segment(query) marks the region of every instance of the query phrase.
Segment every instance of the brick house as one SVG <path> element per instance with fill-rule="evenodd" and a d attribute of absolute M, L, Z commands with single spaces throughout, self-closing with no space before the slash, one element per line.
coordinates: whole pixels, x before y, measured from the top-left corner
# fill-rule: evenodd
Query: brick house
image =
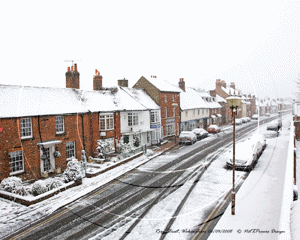
<path fill-rule="evenodd" d="M 10 176 L 17 176 L 25 180 L 38 179 L 52 173 L 66 170 L 67 161 L 73 157 L 81 161 L 81 151 L 85 150 L 87 156 L 96 156 L 97 140 L 102 139 L 110 143 L 107 152 L 116 152 L 116 140 L 120 139 L 123 133 L 121 121 L 121 117 L 128 119 L 123 124 L 124 129 L 135 120 L 134 113 L 142 114 L 145 119 L 143 124 L 139 121 L 137 125 L 146 126 L 151 133 L 150 124 L 150 110 L 145 107 L 119 87 L 107 89 L 102 87 L 102 77 L 96 69 L 93 83 L 94 91 L 80 90 L 80 76 L 76 64 L 66 71 L 66 88 L 52 88 L 0 85 L 0 101 L 2 108 L 0 118 L 0 180 Z"/>
<path fill-rule="evenodd" d="M 139 89 L 143 89 L 155 102 L 159 106 L 161 110 L 161 125 L 162 137 L 170 137 L 175 135 L 173 134 L 179 135 L 180 131 L 180 99 L 179 95 L 180 91 L 165 80 L 159 79 L 155 76 L 151 76 L 148 80 L 147 78 L 143 76 L 134 84 L 133 88 Z"/>

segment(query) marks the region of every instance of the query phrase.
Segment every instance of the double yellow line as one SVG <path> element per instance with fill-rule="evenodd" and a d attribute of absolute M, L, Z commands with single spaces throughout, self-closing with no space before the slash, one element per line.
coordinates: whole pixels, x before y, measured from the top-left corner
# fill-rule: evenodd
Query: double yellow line
<path fill-rule="evenodd" d="M 73 206 L 73 207 L 66 209 L 61 212 L 60 212 L 38 224 L 30 228 L 29 228 L 25 231 L 9 239 L 13 240 L 24 237 L 27 234 L 48 223 L 56 219 L 70 211 L 76 207 L 77 206 Z M 101 193 L 105 191 L 122 180 L 128 177 L 138 169 L 134 169 L 134 170 L 130 172 L 130 174 L 127 174 L 121 178 L 116 180 L 110 184 L 96 192 L 90 196 L 85 199 L 88 200 Z"/>
<path fill-rule="evenodd" d="M 231 195 L 231 191 L 230 190 L 227 194 L 227 196 L 223 202 L 223 203 L 218 204 L 213 210 L 199 229 L 197 233 L 192 239 L 193 240 L 197 239 L 199 240 L 206 232 L 209 227 L 212 223 L 212 219 L 218 215 L 223 206 L 227 203 L 228 199 Z"/>

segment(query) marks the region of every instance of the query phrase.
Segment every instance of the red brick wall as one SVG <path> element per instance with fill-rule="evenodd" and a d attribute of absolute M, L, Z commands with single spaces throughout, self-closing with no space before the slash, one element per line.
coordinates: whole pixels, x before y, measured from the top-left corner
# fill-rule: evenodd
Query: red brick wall
<path fill-rule="evenodd" d="M 163 127 L 164 131 L 164 135 L 166 135 L 166 119 L 172 119 L 173 118 L 173 108 L 172 104 L 174 103 L 178 104 L 177 105 L 175 113 L 175 120 L 176 128 L 178 127 L 180 130 L 180 104 L 179 93 L 165 92 L 160 92 L 159 95 L 159 105 L 161 108 L 161 123 Z M 166 118 L 165 115 L 165 107 L 167 107 L 168 117 Z M 167 97 L 167 101 L 165 101 L 165 94 Z M 173 94 L 175 98 L 175 101 L 173 101 Z"/>
<path fill-rule="evenodd" d="M 8 152 L 22 150 L 24 151 L 24 164 L 25 172 L 15 176 L 21 177 L 24 180 L 33 179 L 37 179 L 41 177 L 40 162 L 40 147 L 36 144 L 41 141 L 58 140 L 63 141 L 55 146 L 61 154 L 61 157 L 55 159 L 55 168 L 60 167 L 63 172 L 66 168 L 67 164 L 66 157 L 66 143 L 69 141 L 75 141 L 76 155 L 77 160 L 81 160 L 81 151 L 85 148 L 88 156 L 93 156 L 97 146 L 97 140 L 100 139 L 99 128 L 99 113 L 87 113 L 80 115 L 82 114 L 64 115 L 64 122 L 65 132 L 61 134 L 56 134 L 56 127 L 55 116 L 49 116 L 31 117 L 32 121 L 32 127 L 33 137 L 29 139 L 21 139 L 19 131 L 20 131 L 20 118 L 0 119 L 0 125 L 3 129 L 3 131 L 0 135 L 0 180 L 8 177 L 10 172 L 9 165 Z M 107 138 L 114 137 L 120 140 L 120 114 L 116 113 L 114 118 L 115 130 L 107 131 Z"/>

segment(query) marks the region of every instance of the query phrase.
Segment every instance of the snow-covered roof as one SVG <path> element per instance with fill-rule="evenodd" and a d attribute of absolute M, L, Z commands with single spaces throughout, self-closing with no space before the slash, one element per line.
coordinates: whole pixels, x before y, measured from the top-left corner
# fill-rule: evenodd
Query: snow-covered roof
<path fill-rule="evenodd" d="M 218 103 L 221 102 L 227 103 L 225 102 L 227 102 L 226 99 L 225 99 L 218 95 L 216 95 L 216 99 Z"/>
<path fill-rule="evenodd" d="M 147 77 L 149 78 L 145 78 L 150 82 L 158 89 L 163 92 L 178 92 L 179 94 L 180 90 L 176 87 L 175 87 L 167 81 L 166 80 L 155 77 L 156 78 Z"/>
<path fill-rule="evenodd" d="M 140 89 L 130 88 L 122 87 L 122 91 L 123 90 L 133 98 L 141 104 L 148 109 L 159 110 L 160 108 L 156 103 L 144 90 Z"/>
<path fill-rule="evenodd" d="M 182 110 L 195 109 L 205 108 L 209 108 L 209 107 L 205 101 L 203 99 L 200 93 L 196 91 L 192 88 L 188 87 L 185 88 L 186 91 L 185 92 L 178 87 L 178 88 L 180 91 L 180 106 Z"/>
<path fill-rule="evenodd" d="M 24 86 L 2 85 L 0 87 L 0 103 L 1 105 L 0 118 L 30 116 L 62 114 L 81 113 L 91 111 L 91 112 L 133 110 L 147 110 L 147 108 L 129 95 L 125 91 L 120 88 L 115 88 L 115 91 L 106 90 L 98 91 L 89 91 L 66 88 L 58 88 L 40 87 Z"/>
<path fill-rule="evenodd" d="M 200 95 L 204 100 L 210 109 L 211 107 L 212 109 L 217 108 L 222 108 L 222 107 L 218 102 L 213 100 L 213 98 L 209 93 L 205 92 L 199 92 Z M 204 99 L 209 99 L 207 100 Z"/>

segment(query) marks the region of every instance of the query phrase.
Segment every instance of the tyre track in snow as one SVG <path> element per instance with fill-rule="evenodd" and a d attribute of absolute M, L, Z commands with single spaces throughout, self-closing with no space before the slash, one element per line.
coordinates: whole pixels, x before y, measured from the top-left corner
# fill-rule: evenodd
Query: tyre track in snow
<path fill-rule="evenodd" d="M 168 194 L 184 184 L 188 177 L 184 178 L 178 183 L 177 181 L 187 169 L 189 169 L 203 160 L 208 154 L 213 153 L 215 149 L 223 146 L 225 142 L 230 141 L 231 134 L 222 133 L 217 135 L 218 137 L 207 143 L 194 149 L 190 152 L 186 153 L 154 170 L 152 173 L 144 174 L 137 179 L 131 175 L 137 170 L 131 171 L 123 175 L 116 180 L 114 184 L 110 183 L 95 191 L 86 198 L 95 202 L 91 204 L 82 199 L 77 201 L 69 207 L 61 209 L 61 211 L 69 210 L 52 221 L 44 220 L 40 221 L 39 229 L 33 228 L 27 230 L 25 235 L 19 235 L 20 239 L 23 237 L 33 239 L 53 239 L 58 236 L 63 236 L 67 239 L 78 239 L 95 232 L 104 231 L 112 227 L 111 223 L 122 216 L 124 220 L 131 208 L 139 209 L 149 210 L 153 200 L 161 194 L 159 191 L 155 193 L 156 190 L 172 189 L 172 191 L 165 191 L 165 194 Z M 242 129 L 237 130 L 237 134 L 242 135 L 247 133 L 252 129 L 254 129 L 256 124 L 251 123 Z M 113 187 L 117 188 L 111 193 L 101 195 L 106 191 Z M 123 187 L 114 187 L 116 182 L 122 183 Z M 123 181 L 128 176 L 131 181 Z M 171 185 L 164 185 L 164 183 L 171 182 Z M 144 198 L 151 198 L 146 202 Z M 159 197 L 160 200 L 167 195 Z M 46 237 L 44 233 L 49 233 Z M 66 232 L 70 236 L 65 236 Z M 55 212 L 52 216 L 59 213 Z M 171 172 L 167 172 L 170 168 Z M 269 121 L 273 120 L 270 117 Z M 173 179 L 176 181 L 171 181 Z"/>

